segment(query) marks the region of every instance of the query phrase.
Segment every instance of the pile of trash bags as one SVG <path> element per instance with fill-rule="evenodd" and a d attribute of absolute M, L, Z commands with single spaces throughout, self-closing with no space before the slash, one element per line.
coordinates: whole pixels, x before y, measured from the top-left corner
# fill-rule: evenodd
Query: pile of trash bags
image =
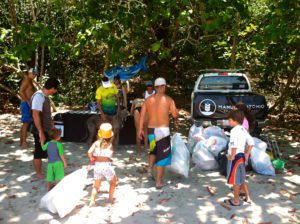
<path fill-rule="evenodd" d="M 250 153 L 250 158 L 252 167 L 254 171 L 260 174 L 272 176 L 275 176 L 275 170 L 272 164 L 271 160 L 269 156 L 266 152 L 267 147 L 268 147 L 266 143 L 259 139 L 254 137 L 253 139 L 255 143 Z"/>
<path fill-rule="evenodd" d="M 198 127 L 194 124 L 190 129 L 189 133 L 188 142 L 188 149 L 192 155 L 192 159 L 198 169 L 203 170 L 215 170 L 219 168 L 218 163 L 216 159 L 221 151 L 225 150 L 227 148 L 229 140 L 221 128 L 216 126 L 212 126 L 205 128 L 201 127 L 203 126 Z"/>
<path fill-rule="evenodd" d="M 172 158 L 171 165 L 167 166 L 167 170 L 185 176 L 187 179 L 189 170 L 190 162 L 190 153 L 180 134 L 179 133 L 175 133 L 172 137 L 171 142 Z"/>
<path fill-rule="evenodd" d="M 50 211 L 51 213 L 58 214 L 60 218 L 64 217 L 68 214 L 75 208 L 77 204 L 84 195 L 84 191 L 83 190 L 85 186 L 87 179 L 88 170 L 85 168 L 81 168 L 64 177 L 53 189 L 43 196 L 40 202 L 40 208 Z"/>

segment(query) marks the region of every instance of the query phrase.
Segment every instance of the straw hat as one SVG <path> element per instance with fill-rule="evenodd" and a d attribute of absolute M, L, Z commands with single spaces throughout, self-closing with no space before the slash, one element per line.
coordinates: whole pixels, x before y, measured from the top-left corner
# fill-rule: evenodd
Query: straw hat
<path fill-rule="evenodd" d="M 104 123 L 100 125 L 100 128 L 98 132 L 98 136 L 101 138 L 108 139 L 113 137 L 112 125 L 109 123 Z"/>

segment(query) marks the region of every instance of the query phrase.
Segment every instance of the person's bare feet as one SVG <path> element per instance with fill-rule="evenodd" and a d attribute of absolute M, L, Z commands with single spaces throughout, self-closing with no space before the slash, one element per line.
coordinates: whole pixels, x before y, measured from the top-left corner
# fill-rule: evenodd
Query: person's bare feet
<path fill-rule="evenodd" d="M 108 202 L 107 201 L 104 205 L 104 207 L 109 206 L 115 205 L 114 204 L 116 201 L 116 199 L 114 198 L 111 199 L 109 199 Z"/>
<path fill-rule="evenodd" d="M 37 176 L 36 177 L 39 179 L 44 179 L 44 178 L 43 174 L 39 173 L 35 175 Z"/>
<path fill-rule="evenodd" d="M 22 143 L 21 145 L 20 143 L 20 147 L 23 149 L 28 149 L 28 144 L 26 143 Z"/>
<path fill-rule="evenodd" d="M 96 207 L 97 205 L 98 204 L 94 201 L 91 201 L 89 205 L 89 207 Z"/>

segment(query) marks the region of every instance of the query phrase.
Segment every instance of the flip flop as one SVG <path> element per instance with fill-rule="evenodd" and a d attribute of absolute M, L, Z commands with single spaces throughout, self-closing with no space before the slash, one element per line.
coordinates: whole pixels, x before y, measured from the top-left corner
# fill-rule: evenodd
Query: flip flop
<path fill-rule="evenodd" d="M 231 206 L 241 206 L 241 204 L 236 205 L 236 204 L 233 203 L 232 199 L 228 199 L 224 200 L 224 203 Z"/>

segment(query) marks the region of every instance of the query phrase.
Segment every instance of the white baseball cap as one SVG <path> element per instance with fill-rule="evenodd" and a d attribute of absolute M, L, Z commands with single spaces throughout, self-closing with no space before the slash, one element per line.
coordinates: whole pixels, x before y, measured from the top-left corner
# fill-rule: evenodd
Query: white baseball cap
<path fill-rule="evenodd" d="M 164 78 L 160 77 L 156 79 L 154 85 L 155 86 L 159 86 L 166 85 L 166 80 Z"/>
<path fill-rule="evenodd" d="M 109 88 L 111 84 L 111 82 L 109 81 L 102 81 L 102 84 L 104 88 Z"/>

